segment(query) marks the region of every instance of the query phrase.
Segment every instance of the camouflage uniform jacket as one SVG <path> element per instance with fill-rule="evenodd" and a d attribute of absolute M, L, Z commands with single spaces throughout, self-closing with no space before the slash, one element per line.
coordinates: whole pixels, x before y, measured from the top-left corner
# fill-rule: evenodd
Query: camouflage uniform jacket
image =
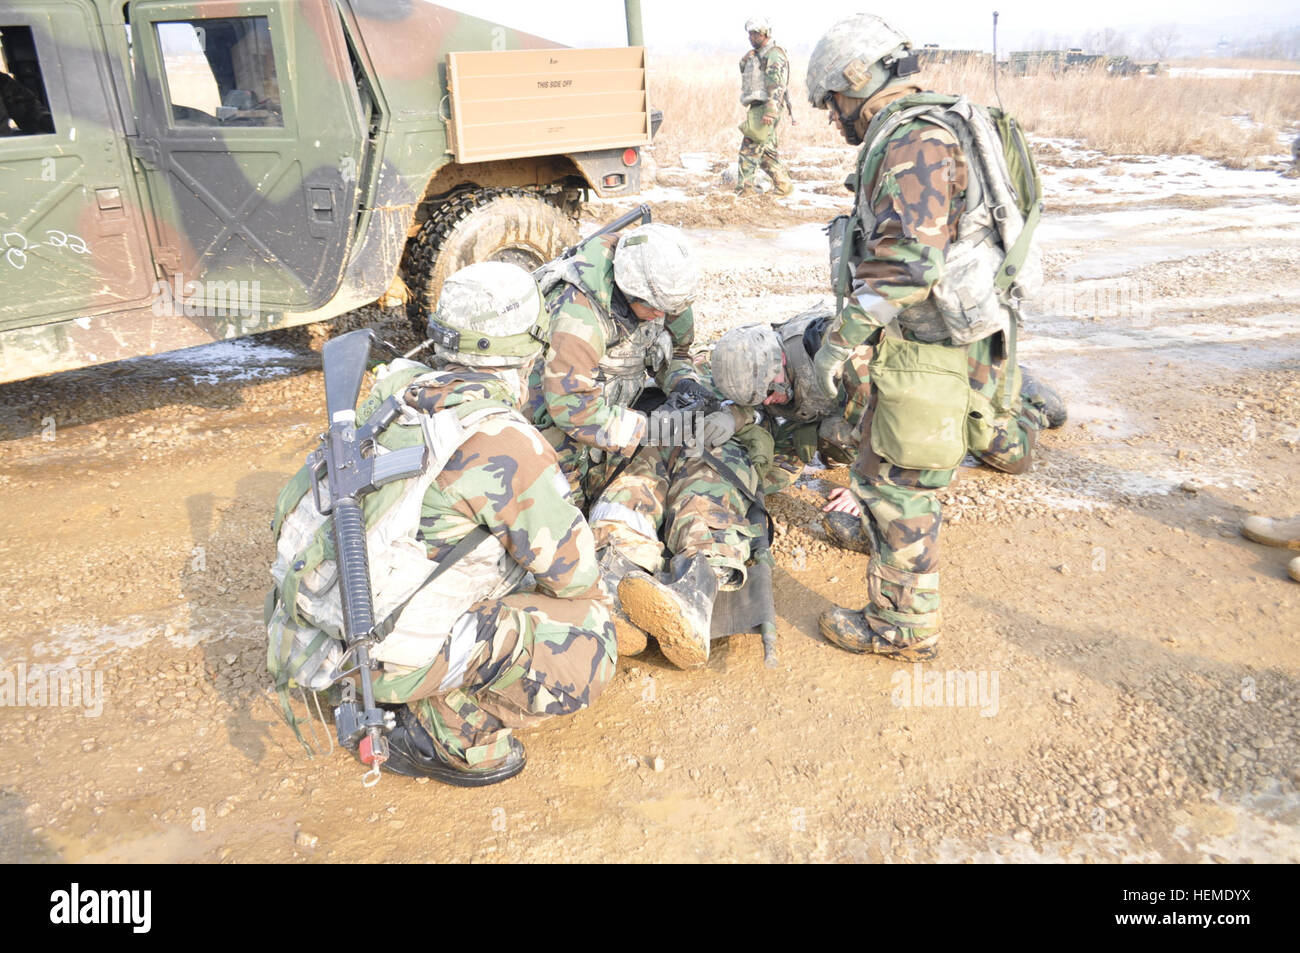
<path fill-rule="evenodd" d="M 35 95 L 21 83 L 6 73 L 0 71 L 0 136 L 24 134 L 52 133 L 54 129 L 50 114 Z M 17 133 L 8 126 L 10 118 L 18 128 Z"/>
<path fill-rule="evenodd" d="M 555 426 L 581 445 L 627 454 L 639 445 L 647 428 L 644 416 L 627 407 L 634 399 L 611 401 L 605 387 L 606 376 L 601 366 L 610 350 L 654 328 L 634 316 L 614 281 L 614 255 L 618 236 L 606 235 L 585 244 L 569 262 L 577 281 L 563 280 L 547 292 L 545 302 L 550 319 L 549 346 L 531 373 L 529 402 L 525 413 L 539 429 Z M 688 355 L 694 339 L 694 314 L 689 307 L 679 315 L 668 317 L 663 325 L 671 351 L 655 370 L 655 381 L 667 392 L 682 380 L 695 377 Z"/>
<path fill-rule="evenodd" d="M 569 500 L 567 483 L 560 471 L 554 451 L 533 428 L 512 415 L 491 416 L 457 449 L 425 494 L 417 537 L 427 547 L 431 559 L 439 559 L 478 525 L 486 527 L 520 566 L 534 575 L 538 592 L 564 599 L 603 600 L 591 530 L 581 513 Z M 406 395 L 406 402 L 429 415 L 470 401 L 497 400 L 514 408 L 516 399 L 498 376 L 484 371 L 455 367 L 451 377 Z"/>
<path fill-rule="evenodd" d="M 785 100 L 789 79 L 789 64 L 786 52 L 770 40 L 758 50 L 751 49 L 741 58 L 739 66 L 742 77 L 741 103 L 746 106 L 765 103 L 764 114 L 779 118 L 785 107 Z"/>
<path fill-rule="evenodd" d="M 885 143 L 873 142 L 870 125 L 866 129 L 857 173 L 848 180 L 855 191 L 859 219 L 867 228 L 859 239 L 864 243 L 854 256 L 853 291 L 827 339 L 833 343 L 854 348 L 864 343 L 876 329 L 889 323 L 902 310 L 924 303 L 945 272 L 945 256 L 956 237 L 965 202 L 968 179 L 967 162 L 955 135 L 941 126 L 919 117 L 898 127 Z M 915 90 L 909 87 L 880 93 L 864 106 L 860 125 L 894 100 Z"/>

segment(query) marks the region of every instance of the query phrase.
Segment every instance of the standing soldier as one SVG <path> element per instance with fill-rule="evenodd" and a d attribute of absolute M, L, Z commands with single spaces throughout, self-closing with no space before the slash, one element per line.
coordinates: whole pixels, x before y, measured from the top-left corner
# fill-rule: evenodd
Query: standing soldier
<path fill-rule="evenodd" d="M 468 787 L 503 781 L 524 769 L 524 750 L 512 730 L 588 707 L 615 673 L 616 647 L 589 526 L 569 497 L 554 451 L 519 413 L 528 369 L 542 345 L 532 333 L 543 312 L 534 278 L 513 264 L 488 262 L 470 265 L 447 280 L 427 329 L 436 354 L 434 369 L 405 359 L 390 364 L 356 414 L 360 425 L 395 401 L 400 415 L 376 436 L 377 452 L 427 442 L 429 462 L 421 476 L 387 486 L 366 498 L 367 548 L 377 616 L 387 633 L 371 651 L 380 666 L 373 683 L 375 699 L 394 710 L 386 771 Z M 310 488 L 315 476 L 309 464 L 280 495 L 274 527 L 278 537 L 270 620 L 270 668 L 282 693 L 292 684 L 323 690 L 343 664 L 342 644 L 328 635 L 339 630 L 340 607 L 332 549 L 321 544 L 323 521 Z"/>
<path fill-rule="evenodd" d="M 752 48 L 742 58 L 739 65 L 742 78 L 741 102 L 747 109 L 746 120 L 739 126 L 743 136 L 739 152 L 736 194 L 741 195 L 754 188 L 754 178 L 757 168 L 761 167 L 771 177 L 776 195 L 789 196 L 794 189 L 790 176 L 778 154 L 780 125 L 788 104 L 789 64 L 787 54 L 771 40 L 771 23 L 766 17 L 754 17 L 745 23 Z"/>
<path fill-rule="evenodd" d="M 1040 271 L 1030 239 L 1041 209 L 1032 158 L 1017 126 L 959 97 L 922 93 L 912 78 L 919 70 L 909 39 L 876 16 L 858 13 L 835 24 L 819 41 L 810 59 L 807 81 L 810 103 L 824 110 L 848 143 L 862 146 L 850 183 L 856 195 L 853 214 L 832 224 L 832 272 L 838 300 L 842 302 L 814 359 L 814 381 L 823 396 L 835 395 L 842 368 L 852 355 L 855 368 L 867 357 L 870 388 L 850 490 L 863 512 L 863 530 L 872 541 L 865 609 L 831 609 L 820 618 L 821 634 L 842 648 L 914 661 L 934 657 L 939 637 L 939 532 L 943 515 L 936 492 L 949 484 L 966 451 L 996 452 L 1008 473 L 1027 470 L 1037 430 L 1048 422 L 1044 412 L 1021 404 L 1014 350 L 1017 298 L 1032 292 Z M 1005 129 L 1022 176 L 1016 182 L 996 122 Z"/>

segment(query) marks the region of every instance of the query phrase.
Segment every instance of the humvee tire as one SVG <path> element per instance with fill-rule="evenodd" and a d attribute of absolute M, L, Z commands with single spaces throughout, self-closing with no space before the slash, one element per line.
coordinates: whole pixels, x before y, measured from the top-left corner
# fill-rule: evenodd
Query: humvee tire
<path fill-rule="evenodd" d="M 490 260 L 514 263 L 530 271 L 552 259 L 580 240 L 576 221 L 537 193 L 517 188 L 475 188 L 455 194 L 423 224 L 415 238 L 409 241 L 403 263 L 403 278 L 410 292 L 406 312 L 417 335 L 424 338 L 426 317 L 435 308 L 442 284 L 449 275 L 471 263 Z"/>

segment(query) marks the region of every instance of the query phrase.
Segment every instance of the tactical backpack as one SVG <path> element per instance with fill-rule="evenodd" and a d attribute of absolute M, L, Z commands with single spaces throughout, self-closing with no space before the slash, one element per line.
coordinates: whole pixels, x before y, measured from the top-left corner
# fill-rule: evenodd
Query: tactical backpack
<path fill-rule="evenodd" d="M 907 341 L 899 331 L 900 321 L 892 322 L 878 342 L 871 369 L 876 406 L 871 435 L 872 448 L 891 463 L 905 468 L 943 470 L 956 466 L 968 450 L 986 450 L 993 436 L 992 420 L 1010 413 L 1020 386 L 1016 358 L 1016 337 L 1021 299 L 1036 293 L 1041 277 L 1041 256 L 1031 240 L 1042 214 L 1041 181 L 1022 128 L 1001 109 L 976 105 L 963 97 L 925 92 L 902 97 L 881 110 L 868 125 L 854 180 L 854 215 L 837 217 L 830 230 L 832 281 L 837 294 L 836 314 L 849 290 L 849 268 L 866 238 L 858 210 L 868 204 L 890 139 L 901 126 L 919 118 L 949 131 L 961 146 L 968 168 L 967 205 L 945 262 L 945 272 L 927 300 L 901 313 L 916 339 Z M 1006 364 L 997 394 L 992 400 L 969 387 L 963 346 L 1001 331 L 1006 333 Z M 946 338 L 958 347 L 940 344 Z"/>
<path fill-rule="evenodd" d="M 408 673 L 430 663 L 441 650 L 455 620 L 476 601 L 503 596 L 519 587 L 527 573 L 481 525 L 436 563 L 429 559 L 424 545 L 417 537 L 424 495 L 453 454 L 488 418 L 506 416 L 526 425 L 523 415 L 496 400 L 468 401 L 430 415 L 404 405 L 399 417 L 376 437 L 379 452 L 389 452 L 424 443 L 429 447 L 426 467 L 417 476 L 387 484 L 364 498 L 363 507 L 377 633 L 382 640 L 371 653 L 394 674 Z M 346 652 L 331 519 L 320 512 L 313 486 L 313 467 L 304 465 L 279 494 L 272 526 L 278 551 L 271 572 L 274 583 L 264 606 L 268 638 L 267 664 L 287 718 L 298 734 L 297 721 L 287 705 L 290 688 L 320 691 L 337 681 Z M 437 382 L 443 375 L 413 361 L 393 361 L 357 411 L 358 424 L 370 418 L 385 400 L 408 389 Z M 441 585 L 429 585 L 445 573 Z"/>
<path fill-rule="evenodd" d="M 1008 336 L 1008 366 L 1015 368 L 1016 333 L 1021 300 L 1037 292 L 1041 278 L 1041 255 L 1032 240 L 1042 212 L 1041 180 L 1024 132 L 1015 119 L 1000 109 L 973 104 L 966 97 L 924 92 L 899 98 L 873 117 L 865 135 L 855 179 L 854 215 L 838 217 L 831 226 L 831 267 L 838 314 L 849 288 L 849 263 L 863 237 L 858 212 L 861 203 L 870 201 L 870 195 L 861 195 L 877 177 L 887 143 L 898 127 L 920 118 L 950 131 L 960 144 L 968 164 L 968 193 L 974 190 L 980 199 L 963 214 L 987 206 L 991 217 L 987 230 L 997 236 L 996 248 L 985 237 L 950 248 L 947 275 L 956 293 L 937 287 L 932 294 L 932 304 L 950 339 L 963 345 L 1005 329 Z M 1010 407 L 1013 374 L 1006 374 L 1001 404 Z M 959 284 L 965 278 L 974 283 L 974 294 Z"/>

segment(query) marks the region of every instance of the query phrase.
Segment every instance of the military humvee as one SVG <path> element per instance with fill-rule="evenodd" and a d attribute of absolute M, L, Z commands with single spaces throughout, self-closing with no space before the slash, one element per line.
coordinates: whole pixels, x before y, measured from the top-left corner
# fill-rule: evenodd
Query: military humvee
<path fill-rule="evenodd" d="M 0 0 L 0 382 L 314 321 L 397 295 L 420 324 L 447 274 L 473 261 L 497 258 L 535 267 L 577 240 L 577 206 L 587 194 L 625 196 L 640 190 L 641 149 L 654 135 L 642 47 L 573 49 L 418 0 Z M 629 17 L 629 40 L 639 43 L 640 23 Z"/>

